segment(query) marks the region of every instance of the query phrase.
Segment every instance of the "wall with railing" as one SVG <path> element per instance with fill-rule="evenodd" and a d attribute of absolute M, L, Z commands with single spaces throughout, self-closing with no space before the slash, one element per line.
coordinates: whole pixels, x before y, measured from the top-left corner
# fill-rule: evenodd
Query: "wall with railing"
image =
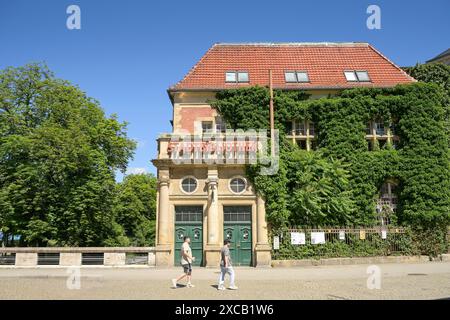
<path fill-rule="evenodd" d="M 109 266 L 113 267 L 126 266 L 155 266 L 155 251 L 154 247 L 63 247 L 5 247 L 0 249 L 0 266 L 18 266 L 23 267 L 46 266 L 59 266 L 63 267 L 72 266 Z"/>

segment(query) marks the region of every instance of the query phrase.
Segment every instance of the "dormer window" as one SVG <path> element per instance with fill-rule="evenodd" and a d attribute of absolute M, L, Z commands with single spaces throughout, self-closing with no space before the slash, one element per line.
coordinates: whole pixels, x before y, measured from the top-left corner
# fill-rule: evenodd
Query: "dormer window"
<path fill-rule="evenodd" d="M 300 83 L 309 82 L 309 80 L 308 73 L 305 71 L 286 71 L 285 74 L 285 81 L 288 83 Z"/>
<path fill-rule="evenodd" d="M 248 72 L 240 71 L 227 71 L 225 75 L 225 82 L 230 83 L 245 83 L 249 82 L 249 77 Z"/>
<path fill-rule="evenodd" d="M 370 79 L 368 75 L 368 72 L 363 70 L 361 71 L 355 71 L 351 70 L 353 71 L 344 71 L 344 73 L 345 77 L 348 82 L 370 82 Z"/>

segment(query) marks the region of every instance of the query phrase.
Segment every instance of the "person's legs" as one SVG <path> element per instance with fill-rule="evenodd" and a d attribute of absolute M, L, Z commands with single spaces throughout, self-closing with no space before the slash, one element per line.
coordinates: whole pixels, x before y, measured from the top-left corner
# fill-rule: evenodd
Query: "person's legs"
<path fill-rule="evenodd" d="M 224 287 L 225 276 L 226 272 L 226 268 L 225 268 L 222 266 L 220 266 L 221 272 L 220 270 L 219 280 L 218 289 L 223 289 Z"/>
<path fill-rule="evenodd" d="M 188 267 L 187 269 L 186 265 L 182 265 L 183 267 L 184 273 L 177 278 L 172 279 L 172 283 L 174 289 L 175 288 L 177 287 L 177 282 L 178 282 L 187 276 L 188 276 Z"/>
<path fill-rule="evenodd" d="M 229 288 L 232 289 L 237 289 L 237 287 L 235 285 L 235 274 L 234 270 L 232 266 L 231 265 L 228 269 L 228 272 L 230 276 L 230 284 Z"/>
<path fill-rule="evenodd" d="M 183 274 L 179 276 L 176 280 L 176 282 L 177 282 L 188 276 L 186 273 L 183 273 Z"/>
<path fill-rule="evenodd" d="M 192 272 L 192 267 L 190 263 L 188 266 L 187 281 L 187 287 L 193 287 L 195 286 L 191 284 Z"/>

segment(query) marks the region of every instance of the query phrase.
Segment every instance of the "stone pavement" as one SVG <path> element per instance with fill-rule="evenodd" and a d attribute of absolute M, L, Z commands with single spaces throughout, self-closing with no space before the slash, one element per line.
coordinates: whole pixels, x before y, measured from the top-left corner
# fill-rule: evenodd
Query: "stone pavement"
<path fill-rule="evenodd" d="M 80 289 L 68 289 L 67 282 L 69 275 L 65 268 L 0 268 L 0 299 L 427 299 L 450 298 L 450 262 L 428 262 L 422 263 L 380 264 L 381 278 L 381 289 L 368 289 L 367 284 L 368 275 L 366 265 L 313 266 L 305 267 L 259 269 L 255 268 L 235 268 L 238 290 L 217 291 L 216 286 L 218 275 L 218 269 L 194 268 L 193 281 L 195 288 L 180 287 L 176 289 L 170 288 L 170 279 L 181 274 L 182 268 L 157 269 L 145 267 L 137 268 L 81 267 Z"/>

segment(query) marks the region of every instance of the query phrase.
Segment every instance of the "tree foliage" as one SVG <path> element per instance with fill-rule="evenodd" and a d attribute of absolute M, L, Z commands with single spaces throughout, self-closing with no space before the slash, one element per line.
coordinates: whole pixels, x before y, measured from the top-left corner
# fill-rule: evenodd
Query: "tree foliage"
<path fill-rule="evenodd" d="M 76 246 L 121 245 L 128 243 L 124 230 L 115 217 L 114 208 L 116 192 L 115 170 L 125 170 L 136 144 L 126 136 L 126 123 L 120 123 L 115 115 L 107 117 L 96 100 L 89 97 L 78 88 L 66 81 L 55 78 L 45 65 L 31 64 L 18 68 L 8 68 L 0 72 L 0 227 L 5 234 L 22 235 L 19 245 L 71 245 Z"/>
<path fill-rule="evenodd" d="M 123 181 L 117 185 L 118 192 L 114 208 L 117 222 L 124 228 L 125 234 L 130 241 L 130 244 L 134 246 L 146 246 L 154 244 L 155 236 L 156 204 L 156 178 L 150 174 L 136 174 L 126 176 Z"/>

